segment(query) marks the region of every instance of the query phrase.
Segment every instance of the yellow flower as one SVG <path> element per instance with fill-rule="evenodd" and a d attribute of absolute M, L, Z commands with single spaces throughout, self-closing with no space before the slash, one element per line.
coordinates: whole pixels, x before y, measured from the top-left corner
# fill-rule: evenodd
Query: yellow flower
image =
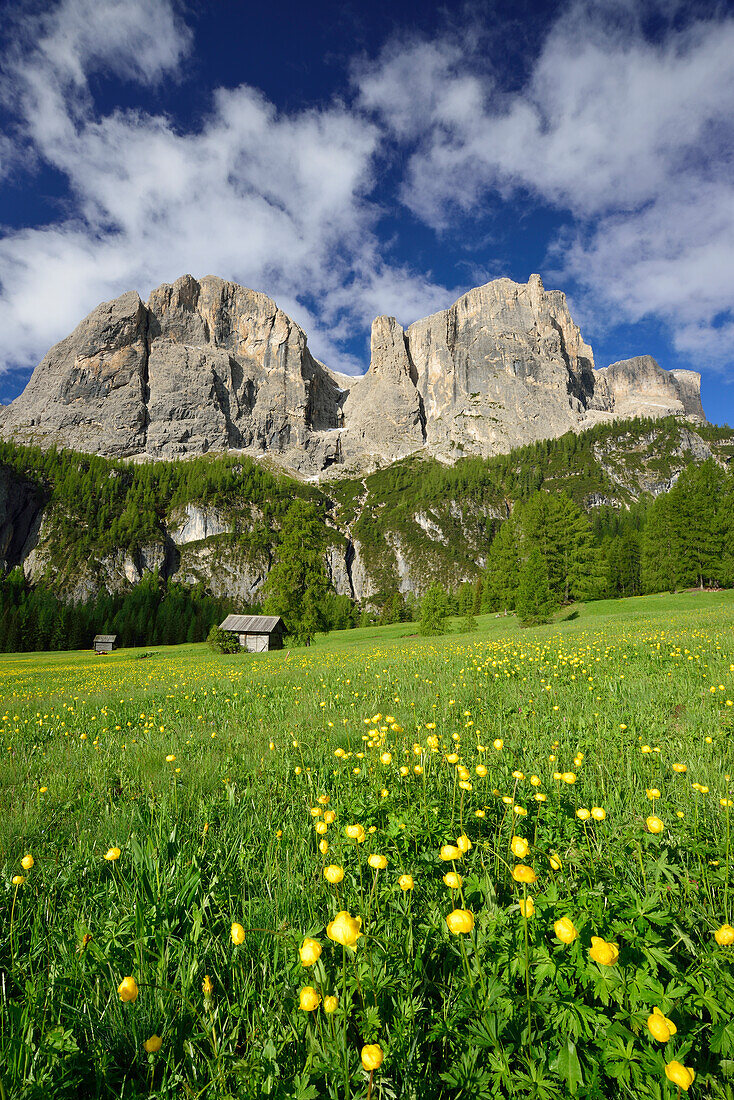
<path fill-rule="evenodd" d="M 589 954 L 593 961 L 606 966 L 611 966 L 617 962 L 619 955 L 618 945 L 605 941 L 602 937 L 592 936 Z"/>
<path fill-rule="evenodd" d="M 686 1067 L 680 1062 L 674 1060 L 666 1065 L 665 1070 L 666 1075 L 669 1080 L 680 1088 L 687 1092 L 693 1082 L 695 1075 L 695 1070 Z"/>
<path fill-rule="evenodd" d="M 646 820 L 646 824 L 648 831 L 652 834 L 658 834 L 663 831 L 664 827 L 662 820 L 655 816 L 649 816 Z"/>
<path fill-rule="evenodd" d="M 647 1026 L 649 1031 L 653 1038 L 662 1043 L 667 1042 L 671 1036 L 676 1035 L 677 1029 L 672 1021 L 665 1017 L 659 1008 L 655 1007 L 652 1013 L 647 1020 Z"/>
<path fill-rule="evenodd" d="M 136 981 L 134 977 L 129 976 L 124 978 L 118 987 L 118 994 L 123 1002 L 133 1002 L 137 999 L 139 990 Z"/>
<path fill-rule="evenodd" d="M 474 927 L 474 916 L 470 911 L 463 909 L 455 909 L 447 916 L 446 921 L 449 929 L 453 934 L 470 933 Z"/>
<path fill-rule="evenodd" d="M 376 870 L 385 869 L 387 866 L 387 858 L 383 855 L 375 854 L 371 854 L 368 859 L 369 866 Z"/>
<path fill-rule="evenodd" d="M 34 865 L 34 859 L 31 854 L 27 854 L 22 858 L 21 862 L 21 866 L 25 871 L 29 871 Z"/>
<path fill-rule="evenodd" d="M 562 942 L 566 944 L 572 943 L 578 936 L 578 932 L 570 918 L 564 917 L 555 921 L 554 926 L 554 932 L 557 938 Z"/>
<path fill-rule="evenodd" d="M 455 764 L 458 762 L 459 758 L 458 754 L 454 752 L 454 753 L 447 754 L 445 758 L 448 763 Z"/>
<path fill-rule="evenodd" d="M 337 865 L 329 865 L 324 868 L 324 875 L 328 882 L 335 885 L 341 882 L 344 877 L 344 871 L 342 867 Z"/>
<path fill-rule="evenodd" d="M 443 880 L 446 886 L 450 889 L 460 889 L 463 883 L 463 879 L 462 876 L 455 872 L 449 872 L 443 876 Z"/>
<path fill-rule="evenodd" d="M 314 827 L 317 835 L 322 836 L 328 831 L 328 824 L 324 821 L 317 821 Z"/>
<path fill-rule="evenodd" d="M 646 789 L 646 794 L 647 798 L 652 800 L 659 799 L 661 795 L 660 791 L 656 788 L 652 788 L 650 789 Z"/>
<path fill-rule="evenodd" d="M 458 837 L 456 842 L 457 846 L 463 854 L 469 851 L 472 847 L 472 843 L 468 836 L 464 834 Z"/>
<path fill-rule="evenodd" d="M 529 850 L 529 846 L 527 840 L 517 835 L 512 838 L 511 849 L 514 856 L 518 859 L 524 859 L 527 857 Z"/>
<path fill-rule="evenodd" d="M 531 867 L 523 864 L 517 864 L 512 869 L 512 876 L 515 881 L 519 883 L 532 884 L 537 881 L 537 875 Z"/>
<path fill-rule="evenodd" d="M 162 1043 L 162 1039 L 156 1033 L 142 1043 L 147 1053 L 155 1053 L 160 1050 Z"/>
<path fill-rule="evenodd" d="M 244 942 L 245 936 L 245 929 L 241 924 L 234 922 L 231 927 L 231 939 L 234 945 L 240 945 Z"/>
<path fill-rule="evenodd" d="M 558 871 L 562 868 L 562 863 L 560 857 L 557 852 L 552 852 L 549 857 L 549 862 L 551 867 L 554 871 Z"/>
<path fill-rule="evenodd" d="M 442 846 L 439 853 L 442 861 L 449 861 L 461 858 L 462 854 L 461 849 L 456 846 L 447 844 Z"/>
<path fill-rule="evenodd" d="M 532 786 L 537 787 L 540 785 L 541 781 L 540 777 L 534 774 L 530 778 L 530 782 Z"/>
<path fill-rule="evenodd" d="M 398 882 L 402 891 L 411 891 L 414 887 L 414 880 L 412 876 L 408 874 L 404 874 L 399 877 Z"/>
<path fill-rule="evenodd" d="M 307 967 L 315 964 L 321 955 L 322 949 L 320 944 L 312 938 L 306 937 L 299 949 L 299 956 L 303 967 Z"/>
<path fill-rule="evenodd" d="M 672 766 L 672 770 L 679 774 L 683 774 L 687 772 L 687 765 L 680 763 L 674 763 Z"/>
<path fill-rule="evenodd" d="M 527 899 L 522 899 L 519 901 L 520 911 L 523 917 L 530 918 L 535 915 L 535 907 L 532 897 L 528 897 Z"/>
<path fill-rule="evenodd" d="M 362 922 L 361 917 L 354 918 L 346 911 L 340 911 L 332 922 L 327 925 L 327 936 L 332 940 L 348 947 L 354 946 L 361 935 L 361 928 Z"/>
<path fill-rule="evenodd" d="M 361 1051 L 361 1059 L 364 1069 L 370 1073 L 379 1068 L 382 1064 L 384 1056 L 381 1047 L 377 1044 L 364 1045 Z"/>
<path fill-rule="evenodd" d="M 576 815 L 580 820 L 585 821 L 589 819 L 591 815 L 589 810 L 585 808 L 580 808 L 576 810 Z"/>
<path fill-rule="evenodd" d="M 104 859 L 108 861 L 113 862 L 120 858 L 121 851 L 119 847 L 112 847 L 104 854 Z"/>
<path fill-rule="evenodd" d="M 406 766 L 401 766 L 399 770 L 399 772 L 402 777 L 406 777 L 409 773 L 410 769 Z"/>
<path fill-rule="evenodd" d="M 325 839 L 322 838 L 319 842 L 318 846 L 321 853 L 325 855 L 329 849 L 329 842 Z"/>
<path fill-rule="evenodd" d="M 518 770 L 515 770 L 511 773 L 513 778 L 519 781 L 524 779 L 524 773 Z"/>
<path fill-rule="evenodd" d="M 17 887 L 25 883 L 26 880 L 24 876 L 18 874 L 18 875 L 13 876 L 12 880 L 12 884 Z"/>
<path fill-rule="evenodd" d="M 729 924 L 722 924 L 714 933 L 714 937 L 718 945 L 723 946 L 729 946 L 734 944 L 734 928 Z"/>
<path fill-rule="evenodd" d="M 576 782 L 576 777 L 575 773 L 571 772 L 567 772 L 562 774 L 562 778 L 565 783 L 571 785 Z"/>
<path fill-rule="evenodd" d="M 213 992 L 214 987 L 210 975 L 206 974 L 202 982 L 202 991 L 206 999 L 210 998 Z"/>
<path fill-rule="evenodd" d="M 591 814 L 592 818 L 596 821 L 602 821 L 606 818 L 606 813 L 604 809 L 595 805 L 591 810 Z"/>
<path fill-rule="evenodd" d="M 476 765 L 475 770 L 476 774 L 480 777 L 486 777 L 488 773 L 487 767 L 483 765 Z"/>
<path fill-rule="evenodd" d="M 323 817 L 324 822 L 328 825 L 333 823 L 336 819 L 336 812 L 333 810 L 328 810 L 324 812 Z"/>
<path fill-rule="evenodd" d="M 330 1014 L 336 1011 L 338 1004 L 338 997 L 334 995 L 327 995 L 323 1000 L 323 1008 L 325 1013 Z"/>
<path fill-rule="evenodd" d="M 168 754 L 165 759 L 166 759 L 166 762 L 174 762 L 176 759 L 175 755 L 171 754 Z"/>
<path fill-rule="evenodd" d="M 500 751 L 503 747 L 503 740 L 498 738 L 493 741 L 493 746 L 495 750 Z"/>
<path fill-rule="evenodd" d="M 306 986 L 300 990 L 299 1001 L 299 1009 L 308 1012 L 314 1011 L 318 1006 L 320 1002 L 320 996 L 316 989 L 310 986 Z"/>

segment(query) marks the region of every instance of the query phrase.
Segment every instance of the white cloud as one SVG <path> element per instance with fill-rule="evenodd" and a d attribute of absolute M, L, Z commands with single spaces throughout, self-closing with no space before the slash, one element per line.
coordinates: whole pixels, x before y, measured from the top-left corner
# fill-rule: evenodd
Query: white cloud
<path fill-rule="evenodd" d="M 0 138 L 0 156 L 15 167 L 41 160 L 63 175 L 71 192 L 65 214 L 49 225 L 9 232 L 0 243 L 0 369 L 33 364 L 100 301 L 136 287 L 144 297 L 153 287 L 187 272 L 221 275 L 270 294 L 306 329 L 313 352 L 334 367 L 355 373 L 361 364 L 343 349 L 379 312 L 394 314 L 404 324 L 448 305 L 456 295 L 404 264 L 390 262 L 390 244 L 380 241 L 380 185 L 384 166 L 402 172 L 401 199 L 426 224 L 448 232 L 459 216 L 486 213 L 498 194 L 537 207 L 546 204 L 568 213 L 571 227 L 549 252 L 559 285 L 572 282 L 586 315 L 621 322 L 653 317 L 666 321 L 678 350 L 696 365 L 731 362 L 734 290 L 734 183 L 731 178 L 734 120 L 734 18 L 724 16 L 666 28 L 653 43 L 642 34 L 636 0 L 575 3 L 551 27 L 521 89 L 509 95 L 467 29 L 462 36 L 391 42 L 377 59 L 354 68 L 354 100 L 284 113 L 249 85 L 209 90 L 208 112 L 195 128 L 182 130 L 173 119 L 140 110 L 101 110 L 92 93 L 92 74 L 112 74 L 147 88 L 181 79 L 193 39 L 169 0 L 66 0 L 16 26 L 16 43 L 0 91 L 18 123 L 14 138 Z"/>
<path fill-rule="evenodd" d="M 0 363 L 32 364 L 100 301 L 136 287 L 144 297 L 149 290 L 184 273 L 221 275 L 270 294 L 306 328 L 313 351 L 336 368 L 356 373 L 362 365 L 340 347 L 356 326 L 370 323 L 374 306 L 397 302 L 411 319 L 447 301 L 447 292 L 404 268 L 393 268 L 382 259 L 374 227 L 380 212 L 369 200 L 379 133 L 375 123 L 337 102 L 320 109 L 281 114 L 259 93 L 248 86 L 213 91 L 209 115 L 197 129 L 181 133 L 168 118 L 135 111 L 98 112 L 87 83 L 91 71 L 100 68 L 143 83 L 176 77 L 190 41 L 167 0 L 66 0 L 25 35 L 29 43 L 14 59 L 10 93 L 25 136 L 39 156 L 65 175 L 73 196 L 74 214 L 52 225 L 9 233 L 0 244 Z"/>
<path fill-rule="evenodd" d="M 680 350 L 694 357 L 733 361 L 720 314 L 731 316 L 734 286 L 734 183 L 731 172 L 734 137 L 734 17 L 695 21 L 678 30 L 669 25 L 656 42 L 646 40 L 638 18 L 643 8 L 632 3 L 576 4 L 560 17 L 548 35 L 521 91 L 504 95 L 494 74 L 466 44 L 416 42 L 389 47 L 377 61 L 355 73 L 364 106 L 378 113 L 398 142 L 414 142 L 401 197 L 414 213 L 439 230 L 450 226 L 455 215 L 480 212 L 496 193 L 533 204 L 546 203 L 573 215 L 578 231 L 565 252 L 554 254 L 561 280 L 573 276 L 600 310 L 628 321 L 650 316 L 665 319 Z"/>

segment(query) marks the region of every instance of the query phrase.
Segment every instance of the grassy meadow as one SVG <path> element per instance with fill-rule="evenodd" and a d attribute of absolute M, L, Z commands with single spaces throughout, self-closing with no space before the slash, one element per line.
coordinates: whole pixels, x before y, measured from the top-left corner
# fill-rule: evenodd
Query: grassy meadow
<path fill-rule="evenodd" d="M 331 634 L 307 648 L 259 655 L 217 656 L 201 645 L 114 652 L 1 655 L 0 662 L 0 1098 L 131 1097 L 470 1098 L 734 1097 L 734 899 L 731 840 L 734 709 L 734 592 L 698 592 L 579 605 L 545 627 L 521 630 L 512 617 L 481 616 L 477 633 L 421 639 L 414 623 Z"/>

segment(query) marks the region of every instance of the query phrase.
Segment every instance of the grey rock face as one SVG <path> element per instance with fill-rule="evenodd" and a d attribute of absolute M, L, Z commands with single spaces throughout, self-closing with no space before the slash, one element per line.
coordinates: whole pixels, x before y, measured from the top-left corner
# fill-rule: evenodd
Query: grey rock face
<path fill-rule="evenodd" d="M 2 435 L 26 443 L 53 444 L 91 453 L 122 457 L 144 447 L 146 420 L 147 344 L 148 313 L 136 292 L 129 292 L 111 302 L 102 304 L 83 320 L 69 337 L 51 349 L 35 370 L 24 392 L 2 411 Z"/>
<path fill-rule="evenodd" d="M 345 461 L 366 456 L 383 459 L 386 453 L 394 460 L 422 447 L 425 441 L 425 418 L 421 396 L 416 385 L 417 375 L 409 355 L 408 345 L 404 331 L 394 318 L 381 316 L 373 322 L 371 336 L 371 366 L 364 378 L 354 383 L 344 403 L 345 428 L 341 440 L 342 456 Z"/>
<path fill-rule="evenodd" d="M 682 370 L 670 371 L 663 370 L 652 357 L 645 355 L 617 362 L 596 372 L 594 394 L 589 408 L 613 412 L 616 418 L 641 416 L 648 417 L 675 414 L 698 420 L 705 420 L 700 397 L 700 373 Z"/>
<path fill-rule="evenodd" d="M 202 508 L 189 502 L 179 514 L 168 517 L 169 536 L 176 546 L 180 546 L 204 540 L 210 537 L 230 532 L 232 526 L 215 510 Z"/>
<path fill-rule="evenodd" d="M 704 421 L 700 398 L 700 377 L 695 371 L 664 371 L 647 355 L 595 370 L 592 350 L 583 340 L 561 291 L 545 291 L 539 276 L 533 274 L 526 285 L 502 278 L 470 291 L 449 308 L 403 329 L 392 317 L 379 317 L 373 322 L 370 370 L 355 380 L 334 374 L 311 356 L 304 332 L 266 296 L 213 276 L 198 281 L 189 275 L 153 291 L 146 306 L 133 291 L 98 307 L 38 365 L 24 393 L 0 413 L 0 433 L 19 442 L 51 444 L 112 456 L 172 458 L 230 449 L 272 458 L 294 472 L 318 478 L 325 470 L 363 471 L 420 450 L 450 462 L 466 454 L 492 455 L 532 441 L 583 429 L 601 420 L 674 414 Z"/>
<path fill-rule="evenodd" d="M 31 551 L 37 540 L 43 515 L 41 499 L 35 486 L 7 470 L 0 467 L 0 572 L 5 572 L 22 563 Z"/>
<path fill-rule="evenodd" d="M 526 286 L 502 278 L 469 292 L 447 310 L 411 325 L 406 332 L 409 352 L 416 371 L 416 382 L 425 410 L 427 447 L 437 456 L 452 459 L 464 453 L 493 454 L 536 439 L 558 435 L 577 427 L 593 385 L 593 354 L 572 321 L 562 292 L 544 292 L 539 276 L 532 276 Z"/>

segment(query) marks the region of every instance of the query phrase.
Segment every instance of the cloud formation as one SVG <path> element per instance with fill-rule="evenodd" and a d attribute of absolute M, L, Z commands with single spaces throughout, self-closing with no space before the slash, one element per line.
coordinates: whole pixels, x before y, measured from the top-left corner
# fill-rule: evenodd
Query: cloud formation
<path fill-rule="evenodd" d="M 573 279 L 587 294 L 586 309 L 630 322 L 649 317 L 664 318 L 681 353 L 731 363 L 731 310 L 734 299 L 734 64 L 734 18 L 715 18 L 660 29 L 654 42 L 644 36 L 637 4 L 573 4 L 550 31 L 522 89 L 508 96 L 480 57 L 456 41 L 391 44 L 377 60 L 356 73 L 362 104 L 377 115 L 399 143 L 410 142 L 412 150 L 401 192 L 402 200 L 417 216 L 439 230 L 448 228 L 456 216 L 479 213 L 497 195 L 545 205 L 571 214 L 576 228 L 551 250 L 559 279 Z"/>
<path fill-rule="evenodd" d="M 658 21 L 655 39 L 647 37 L 634 0 L 572 3 L 551 26 L 522 83 L 508 94 L 505 74 L 476 43 L 475 27 L 426 39 L 395 38 L 376 58 L 355 64 L 344 98 L 284 113 L 252 86 L 211 88 L 207 114 L 191 129 L 153 110 L 101 109 L 94 95 L 95 77 L 111 75 L 150 91 L 163 82 L 183 80 L 194 41 L 170 0 L 65 0 L 19 24 L 0 92 L 16 126 L 0 143 L 0 157 L 12 172 L 22 161 L 47 165 L 64 178 L 70 194 L 59 217 L 47 224 L 8 232 L 0 243 L 0 370 L 32 365 L 99 301 L 135 287 L 143 293 L 186 272 L 221 275 L 270 294 L 306 329 L 314 352 L 337 369 L 355 372 L 364 365 L 343 349 L 378 313 L 392 313 L 405 324 L 449 304 L 456 294 L 395 257 L 380 219 L 404 208 L 444 240 L 503 201 L 563 213 L 564 234 L 549 242 L 548 269 L 557 285 L 571 289 L 583 322 L 593 317 L 595 329 L 650 318 L 664 321 L 679 352 L 695 366 L 732 365 L 734 281 L 734 65 L 734 17 Z"/>
<path fill-rule="evenodd" d="M 11 85 L 5 88 L 20 121 L 22 135 L 39 157 L 66 177 L 74 201 L 71 215 L 50 225 L 9 233 L 0 244 L 0 360 L 32 364 L 98 302 L 133 287 L 145 292 L 186 272 L 220 274 L 270 294 L 306 328 L 314 351 L 338 369 L 358 371 L 363 365 L 342 352 L 339 341 L 380 312 L 401 312 L 408 321 L 445 303 L 447 291 L 404 267 L 385 263 L 374 229 L 380 210 L 369 201 L 378 130 L 370 119 L 339 104 L 282 115 L 254 88 L 215 89 L 208 116 L 196 131 L 180 132 L 169 118 L 133 110 L 98 114 L 89 87 L 90 77 L 100 69 L 146 85 L 176 77 L 192 41 L 167 0 L 65 0 L 26 35 L 30 43 L 13 60 Z"/>

